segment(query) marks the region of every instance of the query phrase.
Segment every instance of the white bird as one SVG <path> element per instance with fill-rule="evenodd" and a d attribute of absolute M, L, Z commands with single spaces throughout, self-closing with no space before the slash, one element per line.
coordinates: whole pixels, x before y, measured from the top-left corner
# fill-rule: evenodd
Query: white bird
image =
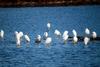
<path fill-rule="evenodd" d="M 40 43 L 41 41 L 41 35 L 37 35 L 36 40 L 35 38 L 35 43 Z"/>
<path fill-rule="evenodd" d="M 73 42 L 75 45 L 78 41 L 78 39 L 75 35 L 73 38 Z"/>
<path fill-rule="evenodd" d="M 51 23 L 49 22 L 48 21 L 47 25 L 48 31 L 51 27 Z"/>
<path fill-rule="evenodd" d="M 47 37 L 47 39 L 45 41 L 46 46 L 49 47 L 50 43 L 52 42 L 52 38 L 51 37 Z"/>
<path fill-rule="evenodd" d="M 84 44 L 87 45 L 90 40 L 90 38 L 86 37 L 84 39 Z"/>
<path fill-rule="evenodd" d="M 63 38 L 64 44 L 65 44 L 68 39 L 69 35 L 65 35 Z"/>
<path fill-rule="evenodd" d="M 88 36 L 90 34 L 90 30 L 87 28 L 86 27 L 85 32 Z"/>
<path fill-rule="evenodd" d="M 5 31 L 1 30 L 0 35 L 1 38 L 4 38 L 4 32 Z"/>
<path fill-rule="evenodd" d="M 56 29 L 54 33 L 57 37 L 60 37 L 61 35 L 60 31 Z"/>
<path fill-rule="evenodd" d="M 68 31 L 64 31 L 63 36 L 63 37 L 67 35 L 68 35 Z"/>
<path fill-rule="evenodd" d="M 48 36 L 48 32 L 44 32 L 43 40 L 44 39 L 45 41 Z"/>
<path fill-rule="evenodd" d="M 28 44 L 30 41 L 30 37 L 28 35 L 24 35 L 25 38 Z"/>
<path fill-rule="evenodd" d="M 17 46 L 20 47 L 21 43 L 21 38 L 20 34 L 16 31 L 15 30 L 16 42 Z"/>
<path fill-rule="evenodd" d="M 75 37 L 77 37 L 77 33 L 76 30 L 73 29 L 72 32 Z"/>
<path fill-rule="evenodd" d="M 77 33 L 75 29 L 73 29 L 72 32 L 74 36 L 73 37 L 73 42 L 75 45 L 78 41 Z"/>
<path fill-rule="evenodd" d="M 16 41 L 17 46 L 20 47 L 21 45 L 21 39 L 23 35 L 23 32 L 19 32 L 15 31 Z"/>
<path fill-rule="evenodd" d="M 94 40 L 97 36 L 97 33 L 94 31 L 93 30 L 92 35 L 92 36 Z"/>
<path fill-rule="evenodd" d="M 68 39 L 69 35 L 68 36 L 68 31 L 64 31 L 62 38 L 63 36 L 64 45 Z"/>

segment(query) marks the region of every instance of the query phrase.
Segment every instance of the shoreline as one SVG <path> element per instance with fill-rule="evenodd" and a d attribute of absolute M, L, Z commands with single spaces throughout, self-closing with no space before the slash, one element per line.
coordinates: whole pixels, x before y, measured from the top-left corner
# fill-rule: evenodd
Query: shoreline
<path fill-rule="evenodd" d="M 74 1 L 70 2 L 65 1 L 63 2 L 13 2 L 15 3 L 11 2 L 6 3 L 8 2 L 2 2 L 0 3 L 0 7 L 6 7 L 4 8 L 9 7 L 50 7 L 63 6 L 74 6 L 87 5 L 100 5 L 100 1 L 92 2 L 91 1 L 87 2 L 74 2 L 76 1 L 72 2 Z"/>

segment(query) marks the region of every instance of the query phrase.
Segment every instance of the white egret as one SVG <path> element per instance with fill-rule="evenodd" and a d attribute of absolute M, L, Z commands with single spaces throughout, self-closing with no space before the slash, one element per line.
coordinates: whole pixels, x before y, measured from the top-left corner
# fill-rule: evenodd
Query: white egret
<path fill-rule="evenodd" d="M 21 44 L 21 39 L 19 38 L 21 38 L 19 33 L 16 31 L 15 30 L 16 39 L 16 43 L 19 48 Z"/>
<path fill-rule="evenodd" d="M 48 32 L 44 32 L 43 40 L 44 39 L 45 41 L 48 36 Z"/>
<path fill-rule="evenodd" d="M 69 35 L 65 35 L 63 38 L 64 44 L 67 42 Z"/>
<path fill-rule="evenodd" d="M 90 38 L 86 37 L 84 39 L 84 44 L 87 45 L 90 40 Z"/>
<path fill-rule="evenodd" d="M 5 31 L 1 30 L 0 35 L 0 36 L 3 40 L 4 36 L 4 32 Z"/>
<path fill-rule="evenodd" d="M 64 31 L 62 38 L 63 36 L 64 45 L 68 39 L 69 35 L 68 36 L 68 31 Z"/>
<path fill-rule="evenodd" d="M 35 38 L 35 43 L 39 44 L 41 41 L 41 35 L 37 35 L 36 40 Z"/>
<path fill-rule="evenodd" d="M 75 45 L 78 41 L 78 37 L 74 36 L 73 38 L 73 42 Z"/>
<path fill-rule="evenodd" d="M 19 32 L 15 31 L 16 41 L 17 46 L 20 47 L 21 45 L 21 39 L 23 35 L 23 32 Z"/>
<path fill-rule="evenodd" d="M 52 38 L 51 37 L 47 37 L 47 39 L 45 41 L 46 46 L 49 47 L 51 42 L 52 42 Z"/>
<path fill-rule="evenodd" d="M 77 37 L 77 33 L 76 30 L 73 29 L 72 32 L 75 37 Z"/>
<path fill-rule="evenodd" d="M 24 35 L 25 38 L 28 44 L 30 41 L 30 37 L 28 35 Z"/>
<path fill-rule="evenodd" d="M 48 31 L 51 27 L 51 23 L 49 22 L 48 21 L 47 25 Z"/>
<path fill-rule="evenodd" d="M 90 30 L 87 28 L 86 27 L 85 32 L 88 36 L 90 34 Z"/>
<path fill-rule="evenodd" d="M 94 31 L 93 30 L 92 35 L 92 36 L 94 40 L 97 36 L 97 33 Z"/>
<path fill-rule="evenodd" d="M 73 36 L 73 42 L 75 45 L 78 41 L 77 33 L 75 29 L 72 30 Z"/>
<path fill-rule="evenodd" d="M 67 35 L 68 35 L 68 31 L 64 31 L 63 36 L 63 37 Z"/>
<path fill-rule="evenodd" d="M 60 31 L 56 29 L 54 33 L 57 37 L 60 37 L 61 35 Z"/>

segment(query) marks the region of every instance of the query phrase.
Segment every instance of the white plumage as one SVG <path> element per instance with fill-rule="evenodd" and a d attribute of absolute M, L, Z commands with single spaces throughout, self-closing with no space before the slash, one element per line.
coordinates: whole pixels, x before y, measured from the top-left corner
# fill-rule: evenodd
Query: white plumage
<path fill-rule="evenodd" d="M 15 31 L 16 41 L 16 43 L 19 47 L 21 44 L 21 39 L 23 35 L 23 32 L 19 32 Z"/>
<path fill-rule="evenodd" d="M 74 44 L 78 42 L 78 40 L 77 33 L 75 29 L 72 30 L 73 36 L 73 42 Z"/>
<path fill-rule="evenodd" d="M 47 37 L 46 41 L 45 39 L 45 43 L 48 47 L 52 41 L 52 38 L 51 37 Z"/>
<path fill-rule="evenodd" d="M 20 34 L 16 31 L 15 32 L 16 39 L 16 43 L 19 47 L 21 42 L 20 38 L 21 38 Z"/>
<path fill-rule="evenodd" d="M 54 33 L 57 37 L 61 36 L 61 35 L 60 31 L 56 29 Z"/>
<path fill-rule="evenodd" d="M 28 43 L 30 42 L 30 37 L 28 35 L 24 35 L 25 38 Z"/>
<path fill-rule="evenodd" d="M 44 36 L 43 36 L 45 40 L 48 36 L 48 32 L 44 32 Z"/>
<path fill-rule="evenodd" d="M 78 38 L 75 36 L 74 35 L 73 40 L 74 44 L 78 42 Z"/>
<path fill-rule="evenodd" d="M 88 36 L 90 34 L 90 30 L 87 28 L 86 27 L 85 32 Z"/>
<path fill-rule="evenodd" d="M 37 38 L 40 42 L 41 39 L 41 35 L 38 35 Z"/>
<path fill-rule="evenodd" d="M 97 33 L 94 31 L 93 30 L 92 35 L 92 36 L 94 40 L 97 36 Z"/>
<path fill-rule="evenodd" d="M 68 35 L 68 31 L 64 31 L 63 36 L 63 37 L 67 35 Z"/>
<path fill-rule="evenodd" d="M 63 37 L 64 44 L 65 42 L 66 44 L 66 40 L 67 41 L 69 36 L 67 35 Z"/>
<path fill-rule="evenodd" d="M 4 32 L 5 31 L 1 30 L 0 35 L 1 38 L 4 38 Z"/>
<path fill-rule="evenodd" d="M 50 29 L 51 25 L 50 23 L 51 22 L 47 23 L 47 28 Z"/>
<path fill-rule="evenodd" d="M 73 29 L 72 32 L 75 37 L 77 36 L 77 34 L 76 30 Z"/>
<path fill-rule="evenodd" d="M 37 35 L 36 40 L 35 38 L 35 43 L 40 43 L 41 41 L 41 35 Z"/>
<path fill-rule="evenodd" d="M 67 39 L 68 41 L 69 34 L 68 36 L 68 31 L 64 31 L 63 36 L 62 35 L 64 43 L 66 43 Z"/>
<path fill-rule="evenodd" d="M 87 45 L 90 40 L 90 38 L 86 37 L 84 39 L 84 44 Z"/>

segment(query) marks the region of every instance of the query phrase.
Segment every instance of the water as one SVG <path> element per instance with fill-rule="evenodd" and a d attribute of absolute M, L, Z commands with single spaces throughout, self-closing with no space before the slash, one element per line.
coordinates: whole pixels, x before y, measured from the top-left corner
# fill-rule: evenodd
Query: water
<path fill-rule="evenodd" d="M 95 5 L 93 6 L 77 6 L 59 7 L 37 7 L 31 8 L 33 7 L 21 8 L 0 8 L 0 29 L 3 29 L 5 32 L 5 36 L 4 40 L 1 40 L 0 43 L 0 67 L 100 67 L 100 42 L 90 42 L 88 46 L 84 46 L 84 43 L 82 42 L 78 42 L 78 44 L 74 45 L 69 40 L 68 43 L 64 45 L 60 40 L 55 39 L 55 37 L 53 34 L 55 29 L 57 29 L 61 31 L 62 32 L 64 32 L 64 30 L 68 30 L 70 35 L 72 35 L 72 29 L 76 29 L 76 30 L 80 36 L 84 36 L 84 31 L 87 26 L 91 31 L 96 31 L 99 37 L 100 33 L 100 11 L 100 7 L 99 5 Z M 52 26 L 49 32 L 49 37 L 50 35 L 53 39 L 53 41 L 50 47 L 48 48 L 46 48 L 43 42 L 39 45 L 41 46 L 36 46 L 34 42 L 34 39 L 37 34 L 43 35 L 43 33 L 47 30 L 46 26 L 47 22 L 51 22 L 52 24 Z M 16 46 L 14 34 L 14 31 L 23 31 L 24 33 L 29 35 L 31 39 L 30 47 L 28 48 L 27 49 L 26 44 L 24 41 L 20 44 L 22 45 L 21 48 L 17 48 Z"/>

